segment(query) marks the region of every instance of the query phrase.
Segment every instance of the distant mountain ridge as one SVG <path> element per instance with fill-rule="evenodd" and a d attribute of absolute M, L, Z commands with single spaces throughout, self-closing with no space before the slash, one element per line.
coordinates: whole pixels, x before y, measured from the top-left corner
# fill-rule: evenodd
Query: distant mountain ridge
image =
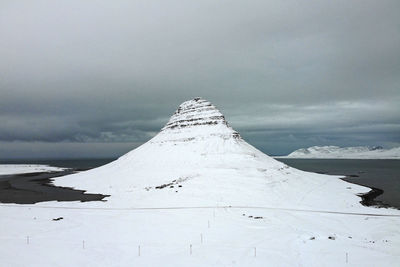
<path fill-rule="evenodd" d="M 394 159 L 400 159 L 400 147 L 393 148 L 389 149 L 385 149 L 381 146 L 369 147 L 364 146 L 350 147 L 326 146 L 315 146 L 307 148 L 302 148 L 294 151 L 288 155 L 279 158 L 312 158 L 319 159 L 317 158 L 334 159 Z"/>

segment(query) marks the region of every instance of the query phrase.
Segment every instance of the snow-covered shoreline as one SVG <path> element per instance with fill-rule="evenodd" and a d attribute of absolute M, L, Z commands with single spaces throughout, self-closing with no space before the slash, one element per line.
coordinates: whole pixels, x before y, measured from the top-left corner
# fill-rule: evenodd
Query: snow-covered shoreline
<path fill-rule="evenodd" d="M 24 174 L 29 173 L 50 172 L 58 172 L 67 170 L 68 168 L 55 167 L 53 166 L 38 164 L 0 164 L 0 175 Z"/>

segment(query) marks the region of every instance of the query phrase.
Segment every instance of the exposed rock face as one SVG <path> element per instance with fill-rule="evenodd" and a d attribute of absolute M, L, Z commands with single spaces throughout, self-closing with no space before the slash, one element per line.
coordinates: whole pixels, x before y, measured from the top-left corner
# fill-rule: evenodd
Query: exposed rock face
<path fill-rule="evenodd" d="M 228 136 L 239 139 L 240 137 L 239 133 L 235 131 L 229 126 L 222 113 L 211 103 L 199 97 L 182 103 L 171 117 L 169 121 L 162 129 L 161 134 L 189 134 L 189 132 L 195 137 L 199 135 L 212 134 L 216 134 Z"/>
<path fill-rule="evenodd" d="M 205 125 L 212 125 L 221 124 L 228 125 L 224 117 L 216 108 L 216 107 L 209 102 L 200 98 L 195 98 L 195 99 L 187 101 L 181 104 L 176 111 L 172 116 L 166 126 L 161 130 L 189 127 Z"/>

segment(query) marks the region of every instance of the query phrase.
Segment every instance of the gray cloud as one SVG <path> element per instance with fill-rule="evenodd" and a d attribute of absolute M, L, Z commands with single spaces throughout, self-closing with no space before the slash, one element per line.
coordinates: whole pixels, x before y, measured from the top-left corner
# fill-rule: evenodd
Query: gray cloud
<path fill-rule="evenodd" d="M 30 145 L 47 148 L 46 153 L 50 155 L 50 144 L 68 152 L 67 143 L 93 143 L 114 155 L 122 143 L 139 144 L 151 138 L 162 126 L 180 103 L 196 96 L 203 96 L 218 106 L 232 124 L 250 142 L 268 153 L 282 154 L 296 148 L 315 144 L 400 146 L 399 124 L 400 78 L 400 20 L 398 15 L 399 1 L 311 1 L 301 4 L 296 1 L 161 1 L 99 1 L 93 2 L 71 1 L 2 1 L 0 11 L 0 140 L 3 144 L 0 150 L 0 157 L 12 156 L 12 147 L 26 147 L 34 157 L 41 149 L 29 150 Z"/>

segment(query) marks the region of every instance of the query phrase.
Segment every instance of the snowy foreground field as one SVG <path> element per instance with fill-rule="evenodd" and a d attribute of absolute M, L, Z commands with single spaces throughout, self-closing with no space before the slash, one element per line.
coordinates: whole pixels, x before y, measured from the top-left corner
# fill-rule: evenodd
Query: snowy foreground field
<path fill-rule="evenodd" d="M 77 209 L 65 209 L 52 202 L 54 208 L 26 207 L 1 207 L 2 248 L 0 254 L 1 266 L 94 266 L 177 266 L 346 266 L 346 254 L 348 266 L 397 266 L 400 260 L 399 249 L 399 218 L 370 216 L 366 215 L 332 214 L 273 209 L 237 208 L 137 209 L 113 209 L 97 210 L 75 205 Z M 248 216 L 262 216 L 262 219 L 249 218 Z M 65 218 L 58 221 L 52 220 L 59 217 Z"/>
<path fill-rule="evenodd" d="M 159 134 L 145 144 L 107 165 L 88 171 L 57 178 L 54 183 L 59 186 L 70 186 L 90 192 L 112 195 L 104 202 L 45 202 L 32 205 L 0 205 L 0 223 L 2 246 L 0 253 L 0 265 L 5 266 L 259 266 L 398 266 L 400 262 L 400 211 L 393 209 L 381 209 L 362 206 L 357 194 L 369 192 L 368 188 L 348 183 L 337 177 L 305 172 L 292 168 L 267 156 L 244 141 L 239 134 L 229 127 L 221 113 L 206 100 L 196 99 L 182 104 Z"/>

